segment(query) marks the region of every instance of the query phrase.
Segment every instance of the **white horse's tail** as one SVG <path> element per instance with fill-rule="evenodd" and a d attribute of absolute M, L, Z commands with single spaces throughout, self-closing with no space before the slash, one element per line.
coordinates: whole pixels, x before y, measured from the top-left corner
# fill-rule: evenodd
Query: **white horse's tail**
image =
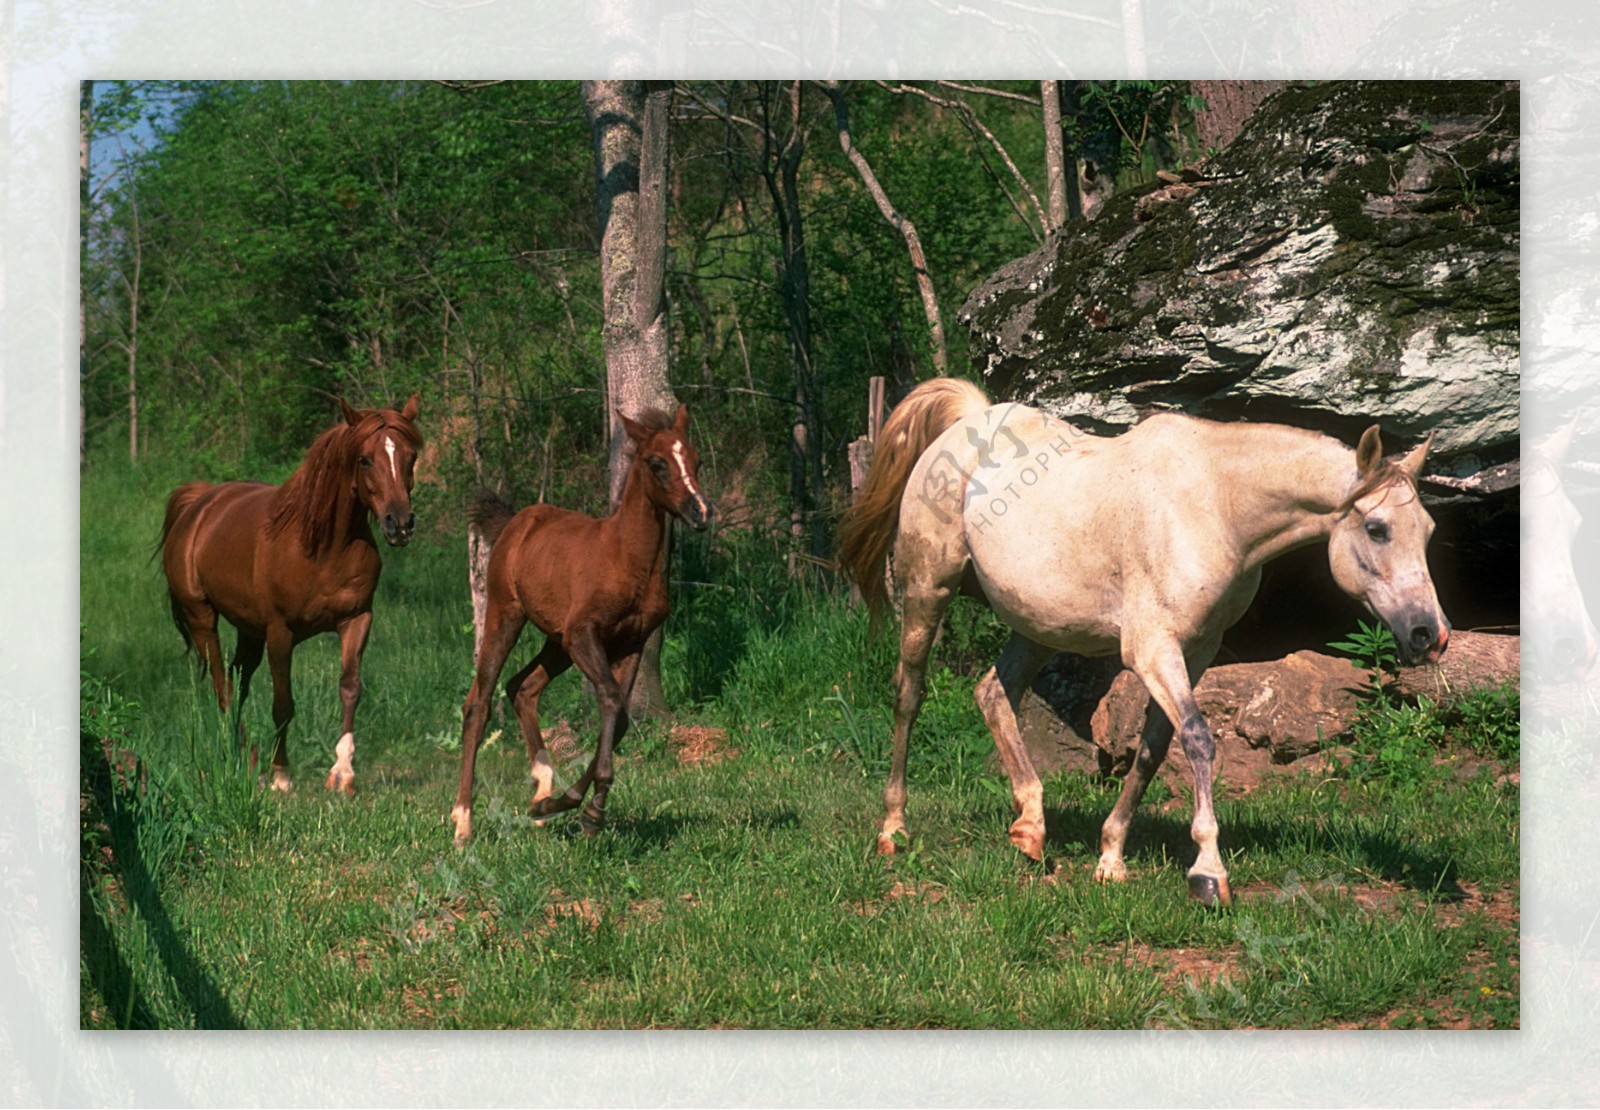
<path fill-rule="evenodd" d="M 901 499 L 912 468 L 931 443 L 962 418 L 989 408 L 990 400 L 979 386 L 959 378 L 939 377 L 920 384 L 893 410 L 881 429 L 872 466 L 840 528 L 838 565 L 857 584 L 876 624 L 887 597 L 884 566 L 897 529 Z"/>

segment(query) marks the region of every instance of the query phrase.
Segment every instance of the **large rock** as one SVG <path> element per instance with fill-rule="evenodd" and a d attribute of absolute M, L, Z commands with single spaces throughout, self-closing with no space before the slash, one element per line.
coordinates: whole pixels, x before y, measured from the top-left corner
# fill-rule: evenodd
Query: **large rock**
<path fill-rule="evenodd" d="M 1163 184 L 1116 196 L 1089 222 L 1073 221 L 1034 253 L 1006 266 L 971 293 L 959 316 L 971 329 L 973 358 L 997 396 L 1025 401 L 1101 431 L 1122 430 L 1153 409 L 1174 408 L 1219 419 L 1273 420 L 1326 430 L 1352 443 L 1366 424 L 1381 421 L 1393 449 L 1437 431 L 1431 472 L 1475 484 L 1455 494 L 1480 497 L 1514 485 L 1518 427 L 1519 261 L 1519 92 L 1515 82 L 1338 82 L 1286 89 L 1263 103 L 1237 139 L 1204 169 L 1204 180 Z"/>
<path fill-rule="evenodd" d="M 1276 661 L 1215 666 L 1205 673 L 1195 690 L 1196 700 L 1213 733 L 1224 764 L 1232 768 L 1231 782 L 1252 782 L 1273 770 L 1345 742 L 1370 675 L 1348 659 L 1300 650 Z M 1023 699 L 1019 722 L 1036 769 L 1043 775 L 1065 768 L 1123 776 L 1134 759 L 1149 700 L 1143 684 L 1132 672 L 1116 670 L 1115 664 L 1060 656 Z M 1423 695 L 1444 706 L 1477 688 L 1519 683 L 1519 637 L 1458 632 L 1439 665 L 1403 667 L 1392 691 L 1403 698 Z M 1180 752 L 1173 769 L 1186 773 Z"/>

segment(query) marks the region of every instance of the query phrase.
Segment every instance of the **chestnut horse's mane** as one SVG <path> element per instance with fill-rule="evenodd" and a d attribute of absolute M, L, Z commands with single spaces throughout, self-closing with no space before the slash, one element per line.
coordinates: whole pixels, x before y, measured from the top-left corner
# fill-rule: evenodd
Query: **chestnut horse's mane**
<path fill-rule="evenodd" d="M 341 524 L 354 512 L 355 495 L 353 478 L 361 443 L 380 430 L 391 431 L 414 451 L 420 449 L 422 439 L 414 424 L 392 410 L 362 410 L 355 425 L 344 420 L 320 434 L 308 450 L 302 464 L 275 493 L 270 504 L 265 534 L 272 539 L 292 526 L 297 529 L 305 552 L 315 557 L 332 545 Z"/>

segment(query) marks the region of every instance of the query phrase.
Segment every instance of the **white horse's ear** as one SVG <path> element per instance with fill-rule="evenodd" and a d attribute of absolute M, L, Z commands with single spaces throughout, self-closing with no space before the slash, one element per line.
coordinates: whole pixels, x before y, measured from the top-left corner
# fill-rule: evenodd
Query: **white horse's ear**
<path fill-rule="evenodd" d="M 1373 473 L 1382 460 L 1383 452 L 1379 426 L 1374 424 L 1364 432 L 1358 444 L 1356 455 L 1356 460 L 1359 477 L 1364 478 Z"/>
<path fill-rule="evenodd" d="M 1401 459 L 1398 465 L 1414 480 L 1419 477 L 1435 434 L 1431 431 L 1424 441 Z"/>

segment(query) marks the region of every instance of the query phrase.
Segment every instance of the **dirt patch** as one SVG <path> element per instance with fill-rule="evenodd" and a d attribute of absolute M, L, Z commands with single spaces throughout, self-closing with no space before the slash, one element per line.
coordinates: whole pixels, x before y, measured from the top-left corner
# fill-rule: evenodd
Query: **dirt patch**
<path fill-rule="evenodd" d="M 738 749 L 729 745 L 727 729 L 702 726 L 676 725 L 669 734 L 669 740 L 681 765 L 688 766 L 711 765 L 737 757 L 740 753 Z"/>
<path fill-rule="evenodd" d="M 459 981 L 451 980 L 438 986 L 408 985 L 402 988 L 402 1004 L 409 1018 L 422 1023 L 433 1023 L 437 1016 L 438 1004 L 449 998 L 455 998 L 460 996 L 462 989 Z"/>
<path fill-rule="evenodd" d="M 599 904 L 588 898 L 568 899 L 560 888 L 555 888 L 550 891 L 551 902 L 543 908 L 543 924 L 534 931 L 540 936 L 548 936 L 562 922 L 570 919 L 575 920 L 590 931 L 598 929 L 605 909 Z"/>
<path fill-rule="evenodd" d="M 945 898 L 949 891 L 934 882 L 909 882 L 897 880 L 881 899 L 866 899 L 848 904 L 845 908 L 859 916 L 870 917 L 882 912 L 888 905 L 901 901 L 908 901 L 928 906 L 937 904 Z"/>

